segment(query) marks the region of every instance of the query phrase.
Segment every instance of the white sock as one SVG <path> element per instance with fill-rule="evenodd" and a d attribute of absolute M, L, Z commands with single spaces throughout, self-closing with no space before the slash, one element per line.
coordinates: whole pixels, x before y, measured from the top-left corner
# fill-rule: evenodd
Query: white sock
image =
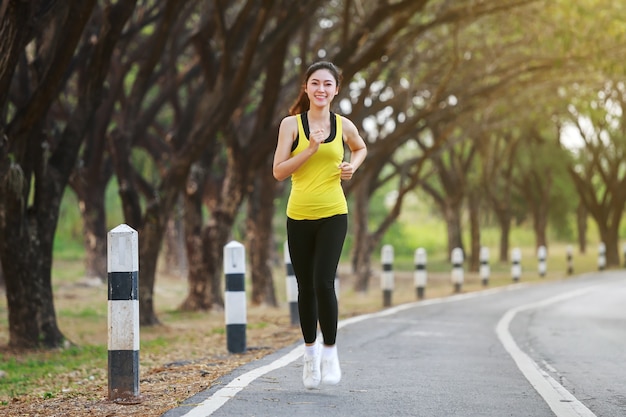
<path fill-rule="evenodd" d="M 332 357 L 337 355 L 337 348 L 336 344 L 330 346 L 324 345 L 323 347 L 322 356 L 325 358 L 332 358 Z"/>
<path fill-rule="evenodd" d="M 316 344 L 310 345 L 306 345 L 305 343 L 304 350 L 305 355 L 309 356 L 313 356 L 317 354 L 317 346 Z"/>

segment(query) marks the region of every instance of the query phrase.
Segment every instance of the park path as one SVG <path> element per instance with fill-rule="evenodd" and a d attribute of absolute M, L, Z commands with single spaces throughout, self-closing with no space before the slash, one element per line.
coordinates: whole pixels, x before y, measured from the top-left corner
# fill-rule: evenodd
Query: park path
<path fill-rule="evenodd" d="M 528 312 L 572 302 L 597 288 L 599 282 L 606 286 L 605 290 L 614 293 L 617 285 L 626 299 L 626 280 L 610 275 L 606 276 L 588 276 L 541 284 L 517 284 L 507 287 L 406 304 L 375 313 L 341 321 L 338 337 L 338 344 L 344 377 L 339 385 L 309 390 L 302 387 L 301 346 L 294 345 L 242 367 L 206 391 L 191 398 L 179 407 L 164 413 L 164 417 L 246 416 L 441 416 L 532 417 L 555 416 L 595 416 L 585 405 L 561 386 L 550 387 L 547 383 L 552 381 L 525 352 L 533 338 L 528 333 Z M 602 297 L 596 296 L 594 302 L 601 303 Z M 524 370 L 526 358 L 531 365 Z M 516 321 L 516 314 L 525 319 Z"/>

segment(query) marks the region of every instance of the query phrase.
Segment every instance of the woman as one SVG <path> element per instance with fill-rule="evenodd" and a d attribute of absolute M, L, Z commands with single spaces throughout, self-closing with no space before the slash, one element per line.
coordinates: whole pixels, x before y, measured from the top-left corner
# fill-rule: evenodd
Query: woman
<path fill-rule="evenodd" d="M 298 285 L 298 305 L 301 328 L 305 344 L 304 351 L 303 383 L 306 388 L 315 388 L 321 383 L 336 384 L 342 379 L 336 345 L 338 306 L 334 286 L 336 272 L 347 230 L 347 205 L 340 180 L 350 180 L 367 155 L 366 146 L 355 125 L 349 119 L 329 111 L 332 101 L 339 91 L 341 76 L 336 66 L 329 62 L 316 62 L 308 68 L 298 102 L 290 111 L 290 115 L 283 119 L 280 125 L 273 165 L 273 175 L 280 182 L 291 176 L 292 185 L 287 208 L 287 225 L 288 245 L 292 264 Z M 316 343 L 318 320 L 323 340 L 322 348 Z M 350 162 L 344 161 L 344 142 L 350 150 Z"/>

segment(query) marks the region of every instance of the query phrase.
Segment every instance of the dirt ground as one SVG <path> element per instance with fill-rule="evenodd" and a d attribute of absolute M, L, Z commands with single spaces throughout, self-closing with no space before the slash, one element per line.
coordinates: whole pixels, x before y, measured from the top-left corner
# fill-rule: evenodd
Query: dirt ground
<path fill-rule="evenodd" d="M 240 366 L 300 340 L 299 328 L 291 325 L 289 316 L 283 307 L 275 308 L 264 306 L 248 307 L 246 339 L 247 352 L 240 354 L 230 354 L 227 349 L 223 311 L 186 314 L 175 314 L 176 307 L 185 296 L 186 284 L 184 279 L 169 277 L 157 279 L 158 285 L 155 291 L 155 304 L 165 311 L 158 315 L 164 324 L 153 327 L 140 329 L 141 344 L 148 340 L 161 339 L 165 345 L 147 349 L 140 345 L 139 403 L 123 405 L 108 400 L 108 377 L 106 369 L 80 370 L 56 376 L 55 381 L 64 381 L 62 390 L 51 386 L 50 378 L 41 381 L 39 390 L 7 400 L 9 405 L 0 406 L 0 415 L 15 417 L 77 417 L 81 416 L 102 417 L 132 416 L 155 417 L 176 406 L 191 396 L 208 388 L 219 378 Z M 60 284 L 55 289 L 55 304 L 60 329 L 69 340 L 79 345 L 90 344 L 107 345 L 106 316 L 96 325 L 81 323 L 79 311 L 93 311 L 90 303 L 100 303 L 99 312 L 106 309 L 107 285 L 77 281 Z M 6 358 L 20 358 L 20 354 L 6 349 L 8 338 L 5 329 L 0 329 L 0 352 Z M 74 315 L 65 313 L 70 310 Z"/>
<path fill-rule="evenodd" d="M 231 354 L 227 351 L 223 311 L 185 315 L 175 314 L 176 308 L 186 294 L 185 279 L 158 278 L 154 305 L 167 312 L 161 314 L 167 319 L 163 325 L 147 329 L 141 328 L 141 341 L 159 338 L 167 341 L 167 345 L 153 350 L 140 348 L 140 403 L 125 405 L 108 400 L 108 380 L 106 368 L 93 371 L 77 370 L 68 374 L 58 375 L 55 379 L 64 381 L 63 389 L 52 392 L 43 380 L 40 390 L 10 400 L 8 405 L 0 407 L 0 414 L 14 417 L 77 417 L 81 416 L 104 417 L 138 416 L 157 417 L 197 393 L 207 389 L 220 378 L 236 368 L 301 340 L 299 327 L 291 325 L 287 303 L 283 301 L 278 308 L 263 306 L 248 306 L 247 319 L 247 353 Z M 378 278 L 374 277 L 367 295 L 352 292 L 352 283 L 349 278 L 340 280 L 339 289 L 340 319 L 381 309 L 383 301 Z M 55 303 L 57 310 L 83 311 L 98 298 L 106 300 L 106 285 L 92 286 L 75 282 L 62 284 L 55 289 Z M 59 314 L 59 328 L 69 339 L 80 344 L 85 342 L 107 344 L 106 328 L 88 328 L 71 318 L 63 319 L 64 314 Z M 396 286 L 393 297 L 393 305 L 416 300 L 412 281 L 412 273 L 396 273 Z M 431 274 L 427 298 L 451 294 L 449 277 L 443 276 L 438 284 Z M 7 345 L 6 335 L 0 334 L 0 346 Z M 276 290 L 279 295 L 284 292 L 284 287 L 278 283 Z M 8 358 L 12 354 L 5 349 L 1 352 Z M 470 284 L 463 291 L 472 291 Z"/>
<path fill-rule="evenodd" d="M 267 331 L 253 330 L 248 332 L 248 351 L 243 354 L 229 354 L 219 347 L 225 345 L 224 336 L 208 337 L 204 340 L 206 357 L 197 357 L 198 347 L 188 343 L 178 344 L 166 355 L 145 358 L 140 356 L 140 402 L 136 404 L 122 405 L 108 400 L 108 384 L 106 376 L 75 381 L 75 386 L 54 394 L 51 399 L 41 395 L 31 395 L 13 399 L 9 405 L 0 408 L 0 414 L 15 417 L 35 416 L 74 417 L 82 416 L 105 417 L 129 416 L 156 417 L 177 406 L 189 397 L 208 388 L 220 377 L 227 374 L 239 366 L 264 356 L 279 348 L 292 344 L 299 339 L 299 331 L 290 327 L 282 330 L 274 329 Z M 73 375 L 59 375 L 72 381 Z M 276 327 L 281 327 L 281 322 L 275 322 Z"/>

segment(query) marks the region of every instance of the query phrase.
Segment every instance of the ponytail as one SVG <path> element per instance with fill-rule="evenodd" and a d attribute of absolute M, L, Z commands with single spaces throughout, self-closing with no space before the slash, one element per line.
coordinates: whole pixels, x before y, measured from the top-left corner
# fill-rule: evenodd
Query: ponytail
<path fill-rule="evenodd" d="M 309 110 L 310 106 L 310 101 L 307 94 L 304 90 L 304 85 L 301 89 L 298 97 L 294 104 L 290 107 L 289 111 L 289 115 L 294 115 L 298 114 L 303 113 Z"/>

